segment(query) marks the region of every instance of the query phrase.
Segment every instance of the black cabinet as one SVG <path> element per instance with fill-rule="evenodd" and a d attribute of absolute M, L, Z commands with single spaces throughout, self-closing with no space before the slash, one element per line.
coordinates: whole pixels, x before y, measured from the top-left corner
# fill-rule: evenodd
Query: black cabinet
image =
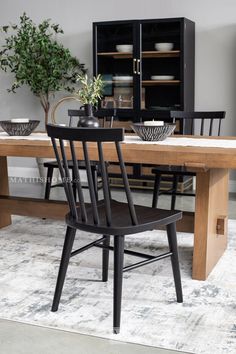
<path fill-rule="evenodd" d="M 100 110 L 117 107 L 117 115 L 121 121 L 127 120 L 136 122 L 152 118 L 168 120 L 170 110 L 194 110 L 194 59 L 195 37 L 195 26 L 193 22 L 185 18 L 172 18 L 170 19 L 136 20 L 126 21 L 98 22 L 93 23 L 93 63 L 94 75 L 101 74 L 106 83 L 104 91 L 104 97 L 101 103 Z M 179 126 L 179 133 L 188 133 L 188 127 Z"/>
<path fill-rule="evenodd" d="M 181 110 L 190 111 L 194 110 L 194 69 L 195 47 L 195 23 L 185 18 L 170 18 L 166 19 L 160 19 L 100 22 L 93 23 L 93 69 L 94 75 L 101 74 L 105 82 L 104 97 L 99 108 L 101 115 L 105 114 L 104 110 L 116 107 L 118 120 L 115 124 L 130 129 L 131 122 L 136 122 L 153 119 L 153 118 L 168 121 L 170 110 Z M 152 188 L 149 181 L 153 178 L 150 166 L 130 164 L 127 169 L 131 184 L 134 179 L 134 187 L 146 185 Z M 119 173 L 112 163 L 109 167 L 110 176 L 114 177 L 115 185 L 119 185 Z M 183 126 L 179 120 L 175 133 L 186 134 L 190 131 L 188 126 Z M 179 186 L 183 189 L 189 187 L 190 182 L 186 180 Z"/>

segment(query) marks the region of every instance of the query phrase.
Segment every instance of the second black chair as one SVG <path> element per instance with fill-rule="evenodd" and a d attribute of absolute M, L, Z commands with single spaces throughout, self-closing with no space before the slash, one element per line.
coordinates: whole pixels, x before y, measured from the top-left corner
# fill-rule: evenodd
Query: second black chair
<path fill-rule="evenodd" d="M 53 175 L 54 169 L 58 169 L 58 165 L 57 161 L 49 161 L 44 163 L 44 167 L 47 168 L 47 177 L 46 182 L 44 199 L 49 200 L 51 188 L 59 187 L 63 187 L 63 183 L 57 183 L 52 185 Z M 77 125 L 79 118 L 85 116 L 84 110 L 80 109 L 81 110 L 73 109 L 68 109 L 69 123 L 69 127 L 74 126 L 74 117 L 76 120 L 76 125 Z M 108 123 L 109 127 L 112 127 L 114 117 L 116 113 L 115 109 L 108 109 L 104 115 L 99 117 L 102 118 L 102 126 L 104 126 Z M 96 199 L 98 195 L 98 165 L 96 161 L 90 161 L 91 167 L 92 176 L 95 188 Z M 75 180 L 75 176 L 73 174 L 73 161 L 68 161 L 68 167 L 72 172 L 73 180 Z M 76 161 L 81 169 L 85 169 L 84 161 Z M 72 185 L 75 197 L 76 197 L 76 188 L 75 184 Z"/>
<path fill-rule="evenodd" d="M 188 129 L 191 135 L 210 136 L 219 136 L 221 131 L 221 123 L 225 116 L 225 111 L 205 112 L 191 112 L 175 111 L 171 111 L 170 116 L 175 123 L 177 118 L 183 127 Z M 194 196 L 196 195 L 194 193 L 178 192 L 178 184 L 180 177 L 189 176 L 193 177 L 197 174 L 187 171 L 185 167 L 181 166 L 159 166 L 152 169 L 152 172 L 155 176 L 154 189 L 153 194 L 152 207 L 155 208 L 157 207 L 158 199 L 159 195 L 164 194 L 171 195 L 171 210 L 175 210 L 176 197 L 177 195 Z M 160 186 L 163 175 L 167 175 L 173 179 L 172 188 L 167 191 L 160 191 Z"/>
<path fill-rule="evenodd" d="M 119 333 L 120 326 L 122 291 L 123 273 L 150 263 L 169 257 L 171 261 L 176 291 L 177 301 L 182 302 L 182 291 L 178 257 L 176 234 L 176 221 L 182 218 L 182 212 L 155 209 L 133 204 L 133 202 L 121 149 L 120 143 L 124 138 L 123 128 L 100 128 L 94 129 L 61 127 L 48 125 L 46 130 L 51 138 L 65 190 L 70 210 L 66 218 L 67 229 L 52 307 L 52 311 L 57 311 L 70 258 L 94 246 L 103 248 L 103 259 L 102 280 L 107 282 L 108 276 L 109 250 L 114 250 L 114 278 L 113 301 L 113 333 Z M 169 250 L 163 254 L 151 255 L 124 249 L 125 236 L 159 228 L 166 227 L 169 246 Z M 127 202 L 120 202 L 112 199 L 107 172 L 105 159 L 104 146 L 107 141 L 117 155 L 124 185 Z M 96 143 L 103 189 L 103 199 L 97 202 L 91 172 L 89 142 Z M 80 180 L 80 169 L 77 163 L 79 156 L 74 142 L 82 142 L 83 151 L 79 152 L 80 157 L 84 156 L 89 188 L 90 202 L 85 202 Z M 77 250 L 72 251 L 75 235 L 77 229 L 103 236 Z M 73 162 L 73 169 L 76 180 L 76 187 L 78 195 L 79 203 L 76 203 L 72 188 L 72 184 L 67 157 L 69 153 Z M 124 253 L 137 257 L 145 258 L 144 260 L 124 267 Z M 114 247 L 110 247 L 110 236 L 114 237 Z M 144 233 L 140 238 L 140 244 L 145 237 Z M 66 147 L 64 141 L 69 141 L 69 143 Z"/>

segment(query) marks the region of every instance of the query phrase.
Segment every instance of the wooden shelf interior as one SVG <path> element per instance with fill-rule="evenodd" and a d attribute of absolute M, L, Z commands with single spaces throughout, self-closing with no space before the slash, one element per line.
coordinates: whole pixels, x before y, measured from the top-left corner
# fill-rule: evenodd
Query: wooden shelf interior
<path fill-rule="evenodd" d="M 148 86 L 165 85 L 176 85 L 180 83 L 180 80 L 143 80 L 142 83 L 143 86 Z M 114 80 L 110 81 L 105 81 L 105 83 L 110 84 L 117 84 L 121 85 L 123 84 L 126 86 L 132 86 L 133 82 L 134 81 L 127 80 L 129 81 L 121 80 Z"/>
<path fill-rule="evenodd" d="M 180 50 L 174 50 L 170 51 L 144 51 L 140 54 L 142 54 L 142 58 L 156 58 L 175 57 L 179 57 L 180 55 Z M 101 52 L 97 54 L 98 56 L 111 57 L 119 59 L 122 59 L 133 58 L 133 53 L 127 52 Z"/>
<path fill-rule="evenodd" d="M 180 83 L 180 80 L 143 80 L 142 83 L 143 86 L 147 86 L 164 85 L 175 85 Z"/>

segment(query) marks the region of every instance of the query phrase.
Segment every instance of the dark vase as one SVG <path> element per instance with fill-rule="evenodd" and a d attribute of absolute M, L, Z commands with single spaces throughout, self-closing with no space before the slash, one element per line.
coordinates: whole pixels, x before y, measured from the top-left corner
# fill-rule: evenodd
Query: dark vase
<path fill-rule="evenodd" d="M 84 105 L 85 115 L 91 117 L 89 116 L 93 116 L 93 106 L 90 104 L 86 104 Z"/>
<path fill-rule="evenodd" d="M 78 124 L 78 127 L 97 128 L 99 127 L 99 122 L 97 118 L 92 116 L 83 116 L 85 117 L 80 117 Z"/>
<path fill-rule="evenodd" d="M 93 106 L 90 104 L 85 104 L 84 106 L 85 116 L 81 117 L 80 118 L 78 123 L 78 127 L 96 128 L 100 127 L 99 126 L 99 121 L 95 116 L 94 118 L 93 111 Z"/>

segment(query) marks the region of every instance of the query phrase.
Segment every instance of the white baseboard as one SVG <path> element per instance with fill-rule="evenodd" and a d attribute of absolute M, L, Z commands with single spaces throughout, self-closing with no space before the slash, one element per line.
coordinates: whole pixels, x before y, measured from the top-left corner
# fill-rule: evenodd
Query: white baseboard
<path fill-rule="evenodd" d="M 38 168 L 30 167 L 16 167 L 10 166 L 8 169 L 9 178 L 10 177 L 14 177 L 31 178 L 37 178 L 39 177 L 39 173 Z"/>

